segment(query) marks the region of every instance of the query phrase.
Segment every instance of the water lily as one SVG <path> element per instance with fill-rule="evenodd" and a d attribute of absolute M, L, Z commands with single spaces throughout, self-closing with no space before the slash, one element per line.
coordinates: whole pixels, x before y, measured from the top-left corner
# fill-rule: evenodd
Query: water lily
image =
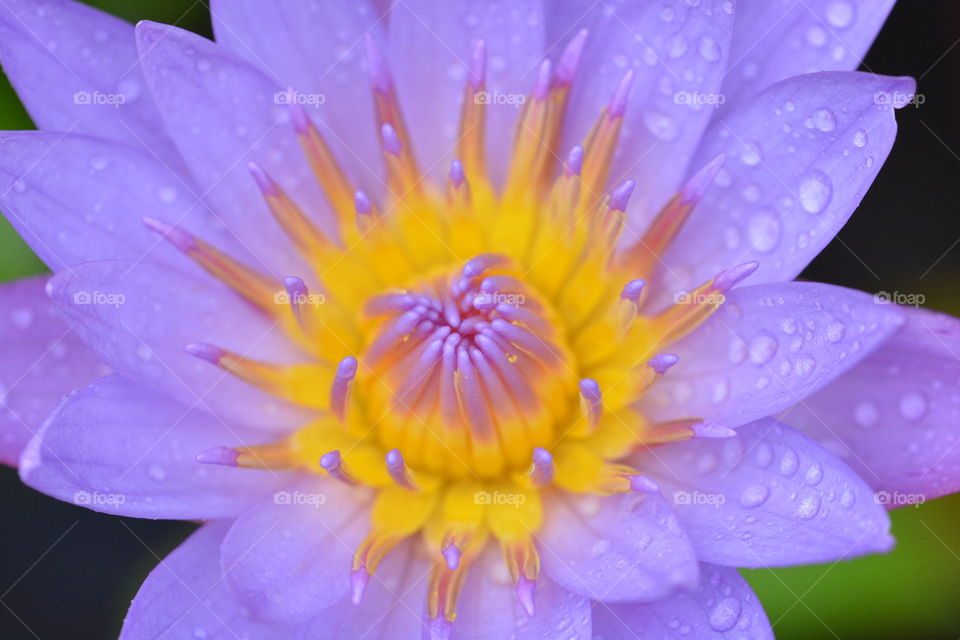
<path fill-rule="evenodd" d="M 833 561 L 892 548 L 887 507 L 957 489 L 957 394 L 959 327 L 954 319 L 834 286 L 792 281 L 852 214 L 894 143 L 896 110 L 913 96 L 913 80 L 853 72 L 893 2 L 814 1 L 784 7 L 761 0 L 560 1 L 212 2 L 216 43 L 169 25 L 143 22 L 135 27 L 68 0 L 8 1 L 0 15 L 0 60 L 40 130 L 0 135 L 1 208 L 55 275 L 6 286 L 3 375 L 15 421 L 4 430 L 2 453 L 30 487 L 102 512 L 203 522 L 146 580 L 124 621 L 123 638 L 771 638 L 763 608 L 736 569 Z"/>

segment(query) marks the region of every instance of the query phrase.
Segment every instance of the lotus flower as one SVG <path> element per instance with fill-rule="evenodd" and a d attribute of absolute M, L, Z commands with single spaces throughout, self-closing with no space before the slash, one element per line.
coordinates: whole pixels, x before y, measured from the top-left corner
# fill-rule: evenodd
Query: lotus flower
<path fill-rule="evenodd" d="M 893 2 L 725 0 L 438 1 L 212 2 L 216 43 L 172 26 L 143 22 L 134 27 L 68 0 L 7 0 L 0 23 L 2 65 L 40 129 L 0 136 L 3 211 L 56 275 L 6 286 L 3 374 L 15 423 L 5 426 L 2 452 L 27 484 L 49 495 L 109 513 L 204 523 L 146 579 L 125 620 L 123 638 L 769 638 L 773 633 L 761 606 L 736 569 L 834 561 L 891 548 L 887 509 L 916 494 L 931 498 L 957 489 L 957 321 L 817 282 L 790 282 L 848 220 L 895 141 L 895 110 L 913 95 L 913 80 L 853 72 Z"/>

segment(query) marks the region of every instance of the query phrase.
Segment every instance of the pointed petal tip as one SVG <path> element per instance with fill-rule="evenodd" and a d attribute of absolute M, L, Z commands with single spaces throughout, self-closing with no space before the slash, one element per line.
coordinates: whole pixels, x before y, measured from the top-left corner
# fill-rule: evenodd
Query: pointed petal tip
<path fill-rule="evenodd" d="M 699 170 L 685 183 L 681 189 L 680 195 L 682 200 L 685 204 L 693 204 L 699 201 L 710 187 L 723 164 L 726 158 L 726 154 L 721 153 Z"/>
<path fill-rule="evenodd" d="M 634 73 L 632 69 L 627 71 L 620 81 L 611 97 L 607 107 L 609 116 L 612 118 L 620 117 L 624 115 L 633 81 Z"/>
<path fill-rule="evenodd" d="M 196 454 L 195 461 L 199 463 L 225 466 L 236 467 L 239 454 L 236 450 L 230 447 L 222 446 L 216 446 Z"/>
<path fill-rule="evenodd" d="M 381 127 L 381 135 L 383 142 L 384 151 L 394 156 L 399 156 L 402 150 L 402 144 L 394 127 L 388 123 L 384 123 Z"/>
<path fill-rule="evenodd" d="M 554 80 L 555 86 L 570 86 L 574 80 L 588 35 L 588 29 L 582 29 L 572 38 L 564 49 L 557 64 Z"/>
<path fill-rule="evenodd" d="M 163 222 L 150 217 L 143 217 L 141 220 L 145 226 L 162 236 L 168 241 L 181 251 L 188 252 L 196 248 L 196 244 L 192 236 L 175 225 Z"/>
<path fill-rule="evenodd" d="M 226 352 L 222 348 L 206 343 L 191 343 L 184 346 L 184 351 L 190 355 L 206 361 L 212 364 L 218 364 Z"/>
<path fill-rule="evenodd" d="M 548 58 L 541 63 L 536 83 L 532 92 L 532 96 L 535 100 L 540 101 L 544 100 L 548 96 L 551 83 L 551 61 Z"/>
<path fill-rule="evenodd" d="M 474 45 L 471 58 L 469 77 L 470 88 L 476 91 L 481 89 L 484 84 L 486 72 L 486 45 L 484 39 L 478 39 Z"/>
<path fill-rule="evenodd" d="M 351 572 L 351 600 L 352 604 L 357 605 L 361 604 L 365 592 L 371 576 L 364 567 L 362 567 Z"/>
<path fill-rule="evenodd" d="M 580 175 L 582 171 L 584 152 L 584 148 L 580 145 L 575 145 L 570 151 L 567 158 L 565 166 L 565 174 L 569 176 L 574 175 Z"/>
<path fill-rule="evenodd" d="M 737 435 L 735 430 L 731 428 L 711 420 L 706 420 L 691 427 L 694 438 L 711 439 L 722 439 L 734 437 Z"/>
<path fill-rule="evenodd" d="M 258 163 L 252 161 L 247 164 L 248 170 L 256 182 L 258 187 L 264 195 L 274 196 L 278 195 L 278 190 L 276 185 L 272 179 Z"/>
<path fill-rule="evenodd" d="M 628 179 L 614 190 L 611 194 L 609 205 L 611 210 L 625 212 L 630 198 L 636 186 L 636 182 L 632 179 Z"/>
<path fill-rule="evenodd" d="M 730 268 L 718 274 L 714 280 L 714 288 L 723 293 L 727 292 L 755 272 L 759 266 L 758 261 L 753 261 Z"/>
<path fill-rule="evenodd" d="M 460 559 L 462 555 L 462 552 L 455 544 L 451 543 L 444 548 L 441 552 L 449 570 L 453 571 L 458 569 L 460 565 Z"/>
<path fill-rule="evenodd" d="M 533 617 L 536 611 L 535 606 L 536 580 L 531 580 L 525 576 L 521 575 L 515 586 L 515 589 L 518 600 L 528 616 Z"/>
<path fill-rule="evenodd" d="M 461 160 L 453 159 L 451 163 L 449 174 L 449 181 L 456 187 L 460 187 L 466 180 L 463 166 Z"/>
<path fill-rule="evenodd" d="M 629 479 L 631 491 L 637 493 L 656 494 L 660 492 L 660 487 L 657 482 L 648 476 L 641 474 L 631 475 Z"/>
<path fill-rule="evenodd" d="M 392 80 L 384 57 L 372 34 L 368 32 L 364 38 L 364 44 L 366 52 L 369 76 L 372 84 L 375 90 L 385 93 L 390 91 L 392 87 Z"/>

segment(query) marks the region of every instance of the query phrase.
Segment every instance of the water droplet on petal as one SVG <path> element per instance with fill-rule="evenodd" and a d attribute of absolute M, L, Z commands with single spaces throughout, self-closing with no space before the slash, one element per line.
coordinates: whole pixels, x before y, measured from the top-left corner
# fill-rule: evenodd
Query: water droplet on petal
<path fill-rule="evenodd" d="M 712 629 L 718 632 L 727 632 L 735 626 L 740 618 L 742 611 L 742 605 L 739 599 L 732 597 L 728 597 L 720 600 L 713 608 L 709 616 L 709 622 Z"/>
<path fill-rule="evenodd" d="M 769 495 L 769 490 L 765 485 L 750 485 L 744 490 L 739 499 L 740 505 L 746 508 L 753 508 L 759 506 L 765 502 Z"/>
<path fill-rule="evenodd" d="M 854 132 L 852 141 L 854 146 L 860 148 L 865 147 L 868 141 L 868 135 L 863 129 L 859 129 Z"/>
<path fill-rule="evenodd" d="M 812 115 L 812 119 L 814 126 L 821 131 L 827 132 L 835 129 L 837 123 L 835 114 L 829 109 L 825 108 L 820 108 Z"/>
<path fill-rule="evenodd" d="M 853 5 L 849 2 L 845 0 L 837 0 L 828 5 L 826 11 L 826 17 L 829 24 L 836 29 L 843 29 L 849 27 L 853 22 L 855 11 Z"/>
<path fill-rule="evenodd" d="M 721 49 L 716 39 L 708 35 L 703 35 L 699 41 L 699 51 L 702 57 L 707 61 L 714 62 L 720 59 L 721 55 Z"/>
<path fill-rule="evenodd" d="M 927 408 L 927 403 L 924 397 L 917 393 L 908 393 L 900 398 L 899 408 L 901 415 L 906 419 L 914 421 L 918 420 L 925 415 Z"/>
<path fill-rule="evenodd" d="M 782 231 L 780 222 L 776 215 L 768 211 L 762 211 L 752 216 L 747 224 L 747 234 L 751 244 L 756 251 L 763 253 L 767 253 L 776 248 L 780 241 Z"/>
<path fill-rule="evenodd" d="M 801 204 L 806 211 L 813 214 L 820 214 L 826 207 L 832 198 L 832 182 L 824 173 L 818 170 L 810 170 L 801 176 L 798 192 Z"/>
<path fill-rule="evenodd" d="M 819 495 L 810 495 L 803 498 L 798 506 L 797 517 L 801 519 L 808 520 L 813 518 L 819 513 L 821 505 L 821 500 Z"/>
<path fill-rule="evenodd" d="M 761 335 L 751 340 L 749 348 L 751 362 L 758 364 L 763 364 L 769 362 L 776 353 L 778 346 L 777 340 L 770 336 L 766 335 Z"/>

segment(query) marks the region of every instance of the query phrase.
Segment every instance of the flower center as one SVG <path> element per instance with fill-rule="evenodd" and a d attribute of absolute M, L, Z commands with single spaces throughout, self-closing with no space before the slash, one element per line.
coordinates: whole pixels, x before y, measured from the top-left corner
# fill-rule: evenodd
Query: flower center
<path fill-rule="evenodd" d="M 368 399 L 366 421 L 377 426 L 379 440 L 386 450 L 400 449 L 411 465 L 440 475 L 494 477 L 507 470 L 528 469 L 534 447 L 549 447 L 559 435 L 563 417 L 575 408 L 576 386 L 572 360 L 559 319 L 548 303 L 514 273 L 507 258 L 487 253 L 469 261 L 461 271 L 428 277 L 410 290 L 371 297 L 366 304 L 365 313 L 379 321 L 361 359 L 369 370 L 357 383 Z"/>

